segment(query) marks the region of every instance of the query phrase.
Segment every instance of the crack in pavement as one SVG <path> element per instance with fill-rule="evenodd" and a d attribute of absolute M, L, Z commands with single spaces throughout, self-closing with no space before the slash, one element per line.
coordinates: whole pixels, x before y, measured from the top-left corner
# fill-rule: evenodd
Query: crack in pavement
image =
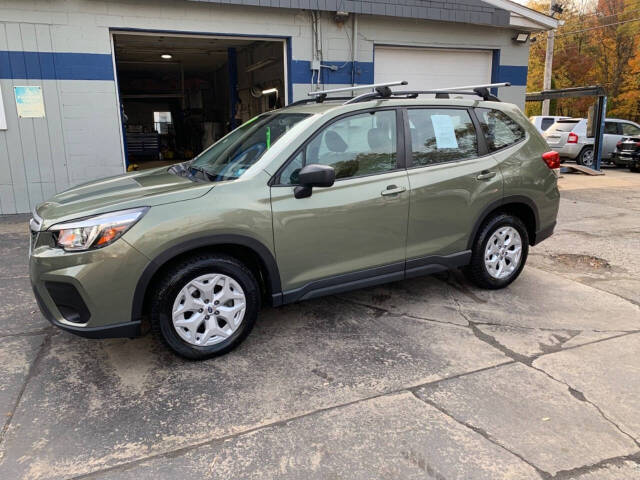
<path fill-rule="evenodd" d="M 493 444 L 513 455 L 532 468 L 545 480 L 553 478 L 551 474 L 541 469 L 518 453 L 510 449 L 495 439 L 487 432 L 483 429 L 457 418 L 443 407 L 428 399 L 422 398 L 415 393 L 412 389 L 411 392 L 415 398 L 433 407 L 459 424 L 480 435 Z"/>
<path fill-rule="evenodd" d="M 40 335 L 47 334 L 51 332 L 51 328 L 52 327 L 48 326 L 41 329 L 36 330 L 32 330 L 24 332 L 11 333 L 7 334 L 1 334 L 0 339 L 9 338 L 22 337 L 35 336 Z"/>
<path fill-rule="evenodd" d="M 29 367 L 27 374 L 11 410 L 8 414 L 4 425 L 0 433 L 0 448 L 3 446 L 6 438 L 6 434 L 11 424 L 15 412 L 20 404 L 23 395 L 30 380 L 34 376 L 39 365 L 46 352 L 50 347 L 53 334 L 53 328 L 49 327 L 44 339 L 38 350 L 37 354 Z"/>
<path fill-rule="evenodd" d="M 609 423 L 622 434 L 632 440 L 640 450 L 640 441 L 627 432 L 619 425 L 606 415 L 599 406 L 592 401 L 588 399 L 584 393 L 574 388 L 568 383 L 556 378 L 542 368 L 530 365 L 530 367 L 544 374 L 549 378 L 567 387 L 570 394 L 579 401 L 584 402 L 592 406 L 600 415 L 603 419 Z"/>
<path fill-rule="evenodd" d="M 437 384 L 449 380 L 454 380 L 469 375 L 482 372 L 514 363 L 512 360 L 501 363 L 428 382 L 418 384 L 376 394 L 340 404 L 328 406 L 304 413 L 230 434 L 191 444 L 175 449 L 161 452 L 111 466 L 71 477 L 67 480 L 77 480 L 86 479 L 99 474 L 116 471 L 126 471 L 149 460 L 160 458 L 176 458 L 203 446 L 215 446 L 231 439 L 237 438 L 266 429 L 284 425 L 290 422 L 326 412 L 387 396 L 396 395 L 402 393 L 410 393 L 415 396 L 414 390 Z"/>
<path fill-rule="evenodd" d="M 640 469 L 640 452 L 634 454 L 606 459 L 591 465 L 583 466 L 568 470 L 559 471 L 553 476 L 553 480 L 570 480 L 577 477 L 577 476 L 593 472 L 605 467 L 612 466 L 621 466 L 628 461 L 636 464 Z"/>

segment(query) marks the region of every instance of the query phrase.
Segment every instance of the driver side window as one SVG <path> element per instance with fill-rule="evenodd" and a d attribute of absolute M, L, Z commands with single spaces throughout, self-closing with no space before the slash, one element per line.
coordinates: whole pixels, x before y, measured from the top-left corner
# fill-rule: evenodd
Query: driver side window
<path fill-rule="evenodd" d="M 332 166 L 336 172 L 336 179 L 349 178 L 380 173 L 395 170 L 397 161 L 396 122 L 396 110 L 385 110 L 374 112 L 368 112 L 345 117 L 327 126 L 301 151 L 293 158 L 281 173 L 280 180 L 281 185 L 297 185 L 297 174 L 302 167 L 309 164 L 320 164 Z"/>

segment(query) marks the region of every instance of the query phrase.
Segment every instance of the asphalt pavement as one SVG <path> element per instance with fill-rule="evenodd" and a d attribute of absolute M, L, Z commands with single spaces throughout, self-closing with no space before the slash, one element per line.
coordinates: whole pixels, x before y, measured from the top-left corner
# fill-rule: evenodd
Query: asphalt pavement
<path fill-rule="evenodd" d="M 0 216 L 0 479 L 165 479 L 181 478 L 244 479 L 544 479 L 619 480 L 640 479 L 640 174 L 610 168 L 602 178 L 570 173 L 561 178 L 562 200 L 556 235 L 531 250 L 528 264 L 520 278 L 506 290 L 486 292 L 473 287 L 456 271 L 263 311 L 250 337 L 230 355 L 203 362 L 182 361 L 150 335 L 137 339 L 87 340 L 53 329 L 39 312 L 30 289 L 27 265 L 27 216 Z"/>

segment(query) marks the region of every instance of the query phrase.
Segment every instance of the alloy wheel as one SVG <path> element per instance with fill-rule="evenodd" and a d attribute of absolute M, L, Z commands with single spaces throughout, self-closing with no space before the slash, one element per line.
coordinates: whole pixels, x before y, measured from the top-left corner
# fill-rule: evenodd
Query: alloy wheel
<path fill-rule="evenodd" d="M 517 270 L 521 262 L 522 250 L 522 243 L 521 236 L 515 228 L 508 226 L 498 227 L 490 237 L 485 248 L 485 267 L 490 276 L 497 279 L 502 279 L 510 276 Z"/>
<path fill-rule="evenodd" d="M 210 346 L 224 341 L 236 332 L 243 320 L 246 309 L 246 298 L 242 287 L 232 278 L 223 274 L 212 273 L 200 276 L 190 281 L 180 290 L 173 304 L 172 317 L 173 326 L 180 337 L 189 344 L 197 346 Z"/>

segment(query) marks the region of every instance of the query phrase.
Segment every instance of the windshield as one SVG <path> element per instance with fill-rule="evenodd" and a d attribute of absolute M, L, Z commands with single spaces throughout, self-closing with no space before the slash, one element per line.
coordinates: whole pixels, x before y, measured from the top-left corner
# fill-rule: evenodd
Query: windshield
<path fill-rule="evenodd" d="M 194 159 L 188 166 L 194 176 L 199 172 L 204 173 L 209 181 L 231 180 L 239 178 L 246 170 L 259 160 L 264 153 L 281 137 L 295 125 L 310 115 L 299 113 L 268 113 L 253 118 L 214 144 Z"/>

